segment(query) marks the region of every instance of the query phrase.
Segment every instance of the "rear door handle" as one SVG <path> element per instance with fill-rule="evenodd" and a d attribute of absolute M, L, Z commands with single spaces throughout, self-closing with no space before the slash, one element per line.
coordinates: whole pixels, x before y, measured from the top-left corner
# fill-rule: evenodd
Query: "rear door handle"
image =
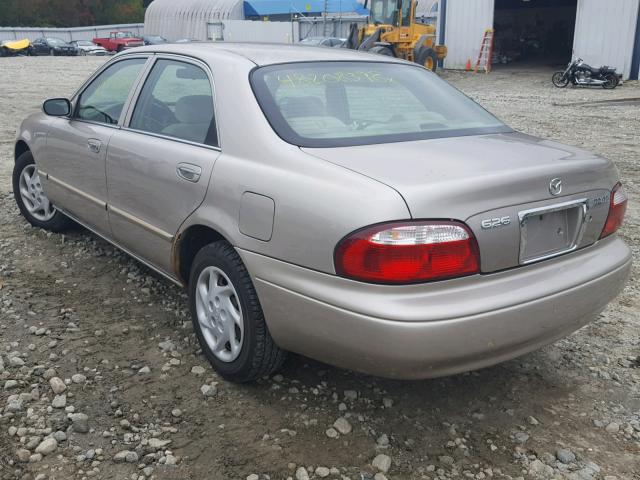
<path fill-rule="evenodd" d="M 89 139 L 87 142 L 87 147 L 91 152 L 95 153 L 99 153 L 101 149 L 102 143 L 100 140 L 94 139 Z"/>
<path fill-rule="evenodd" d="M 201 176 L 202 171 L 200 167 L 187 163 L 179 163 L 176 170 L 178 176 L 183 179 L 194 183 L 198 182 Z"/>

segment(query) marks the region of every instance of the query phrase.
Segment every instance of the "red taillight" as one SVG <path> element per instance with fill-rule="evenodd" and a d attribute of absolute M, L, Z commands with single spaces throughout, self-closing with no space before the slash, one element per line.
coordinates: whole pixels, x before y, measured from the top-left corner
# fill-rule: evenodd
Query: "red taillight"
<path fill-rule="evenodd" d="M 609 211 L 605 225 L 600 236 L 601 239 L 613 233 L 618 230 L 620 226 L 622 226 L 627 206 L 628 197 L 621 183 L 617 183 L 614 187 L 611 193 Z"/>
<path fill-rule="evenodd" d="M 471 231 L 462 223 L 446 221 L 425 221 L 384 224 L 366 228 L 349 235 L 338 244 L 335 253 L 335 264 L 338 275 L 357 280 L 376 283 L 397 284 L 415 283 L 464 276 L 479 272 L 479 253 L 476 240 Z"/>

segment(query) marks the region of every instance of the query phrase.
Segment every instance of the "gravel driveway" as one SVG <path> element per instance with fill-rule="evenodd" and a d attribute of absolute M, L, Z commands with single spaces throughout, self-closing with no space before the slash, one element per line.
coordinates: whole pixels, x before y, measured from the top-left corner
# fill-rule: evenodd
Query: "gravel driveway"
<path fill-rule="evenodd" d="M 416 382 L 391 381 L 340 370 L 297 356 L 291 358 L 281 373 L 252 385 L 231 385 L 216 376 L 198 350 L 187 313 L 184 293 L 83 229 L 62 236 L 33 229 L 19 216 L 10 191 L 13 141 L 19 122 L 48 96 L 69 95 L 103 58 L 0 58 L 0 454 L 0 479 L 282 479 L 286 478 L 377 479 L 640 479 L 640 298 L 637 266 L 624 293 L 592 325 L 543 350 L 493 368 L 447 378 Z M 613 91 L 598 89 L 554 89 L 549 74 L 499 71 L 487 76 L 445 71 L 444 77 L 517 129 L 593 150 L 616 161 L 631 199 L 623 236 L 632 247 L 638 266 L 640 251 L 640 104 L 602 100 L 640 97 L 640 85 L 632 81 Z"/>

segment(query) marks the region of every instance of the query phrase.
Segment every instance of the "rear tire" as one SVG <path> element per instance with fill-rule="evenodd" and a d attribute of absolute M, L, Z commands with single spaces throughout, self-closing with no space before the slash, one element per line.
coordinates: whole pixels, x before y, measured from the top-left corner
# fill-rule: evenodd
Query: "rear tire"
<path fill-rule="evenodd" d="M 374 53 L 386 56 L 395 57 L 393 50 L 389 47 L 382 45 L 376 45 L 369 50 L 370 53 Z"/>
<path fill-rule="evenodd" d="M 605 89 L 614 89 L 618 86 L 619 82 L 619 79 L 617 75 L 613 73 L 609 73 L 605 75 L 605 79 L 607 81 L 601 86 Z"/>
<path fill-rule="evenodd" d="M 437 68 L 437 64 L 438 60 L 436 52 L 431 48 L 427 48 L 423 47 L 418 53 L 416 60 L 416 64 L 417 63 L 432 71 L 432 72 L 436 72 Z"/>
<path fill-rule="evenodd" d="M 271 374 L 282 366 L 286 358 L 286 352 L 278 347 L 270 335 L 258 297 L 248 272 L 236 250 L 225 241 L 218 241 L 205 246 L 197 254 L 192 264 L 188 289 L 190 311 L 195 332 L 204 354 L 215 370 L 227 380 L 240 383 L 249 382 Z M 239 345 L 239 350 L 234 351 L 233 344 Z"/>
<path fill-rule="evenodd" d="M 555 72 L 552 77 L 552 83 L 558 88 L 562 88 L 566 87 L 569 83 L 569 79 L 568 76 L 564 78 L 564 72 Z"/>
<path fill-rule="evenodd" d="M 12 179 L 14 196 L 16 202 L 21 213 L 32 226 L 54 232 L 61 232 L 67 230 L 73 226 L 74 222 L 58 210 L 51 204 L 54 213 L 45 214 L 45 210 L 34 210 L 33 205 L 42 203 L 40 199 L 44 199 L 50 204 L 49 200 L 41 189 L 40 180 L 31 151 L 27 151 L 18 157 L 14 166 Z M 28 172 L 30 177 L 34 180 L 36 189 L 32 192 L 28 185 L 24 185 L 24 172 Z M 31 208 L 26 205 L 31 202 Z M 27 192 L 20 191 L 26 188 Z"/>

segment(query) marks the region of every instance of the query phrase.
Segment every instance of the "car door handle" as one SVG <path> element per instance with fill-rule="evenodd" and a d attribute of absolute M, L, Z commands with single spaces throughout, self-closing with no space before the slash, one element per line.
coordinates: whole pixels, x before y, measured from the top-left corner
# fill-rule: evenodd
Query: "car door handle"
<path fill-rule="evenodd" d="M 186 163 L 179 163 L 176 170 L 178 176 L 183 179 L 194 183 L 198 182 L 200 178 L 202 172 L 201 168 L 195 165 L 190 164 Z"/>
<path fill-rule="evenodd" d="M 102 144 L 99 140 L 93 139 L 89 139 L 87 142 L 87 147 L 91 152 L 95 153 L 99 153 L 101 149 Z"/>

